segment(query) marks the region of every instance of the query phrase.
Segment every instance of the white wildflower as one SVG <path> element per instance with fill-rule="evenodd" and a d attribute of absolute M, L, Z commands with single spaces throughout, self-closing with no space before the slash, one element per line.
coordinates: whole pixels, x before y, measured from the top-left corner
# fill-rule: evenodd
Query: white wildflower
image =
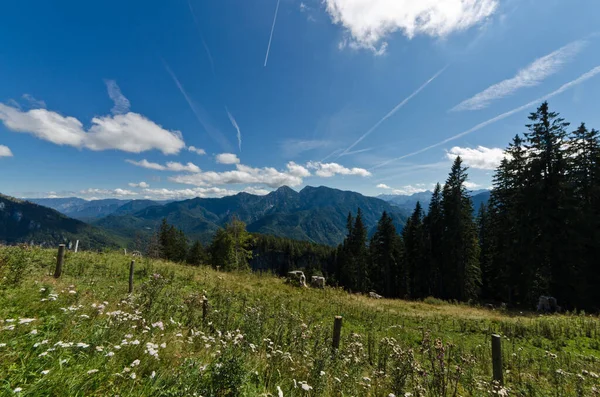
<path fill-rule="evenodd" d="M 136 377 L 136 373 L 131 373 L 130 378 L 135 380 L 137 376 Z"/>
<path fill-rule="evenodd" d="M 159 328 L 160 330 L 164 330 L 164 325 L 162 321 L 158 321 L 160 322 L 153 323 L 152 326 L 154 328 Z"/>
<path fill-rule="evenodd" d="M 74 290 L 69 290 L 68 293 L 71 294 L 75 294 L 78 293 Z"/>
<path fill-rule="evenodd" d="M 77 347 L 84 348 L 88 348 L 89 346 L 90 345 L 82 342 L 78 342 L 76 345 Z"/>
<path fill-rule="evenodd" d="M 46 375 L 51 371 L 49 370 L 42 370 L 41 373 L 42 375 Z"/>
<path fill-rule="evenodd" d="M 133 335 L 132 334 L 129 334 L 125 335 L 126 340 L 127 339 L 129 339 L 133 338 Z"/>
<path fill-rule="evenodd" d="M 104 356 L 109 357 L 115 356 L 114 355 L 115 353 L 111 351 L 110 351 Z"/>
<path fill-rule="evenodd" d="M 7 346 L 6 343 L 0 343 L 0 348 L 6 347 Z"/>
<path fill-rule="evenodd" d="M 45 292 L 46 290 L 46 288 L 42 288 L 44 287 L 40 288 L 39 292 L 40 291 L 41 292 Z"/>
<path fill-rule="evenodd" d="M 320 376 L 323 376 L 327 374 L 323 371 L 320 371 Z"/>
<path fill-rule="evenodd" d="M 35 318 L 23 318 L 19 319 L 19 324 L 28 324 L 36 320 Z"/>
<path fill-rule="evenodd" d="M 150 376 L 151 379 L 154 379 L 156 375 L 156 372 L 154 371 L 153 370 Z"/>
<path fill-rule="evenodd" d="M 280 386 L 277 386 L 278 397 L 283 397 L 284 395 L 282 389 L 281 390 Z"/>
<path fill-rule="evenodd" d="M 164 342 L 159 346 L 164 349 L 165 347 L 166 349 L 166 343 Z"/>
<path fill-rule="evenodd" d="M 96 346 L 95 349 L 96 351 L 101 352 L 102 352 L 104 348 L 102 347 L 104 346 Z"/>
<path fill-rule="evenodd" d="M 140 341 L 139 340 L 135 340 L 130 343 L 133 345 L 139 345 L 140 343 Z"/>
<path fill-rule="evenodd" d="M 88 376 L 89 375 L 99 372 L 99 370 L 97 369 L 93 369 L 88 371 L 87 372 Z"/>
<path fill-rule="evenodd" d="M 38 333 L 37 329 L 35 329 L 31 331 L 30 334 L 32 335 L 36 335 Z"/>
<path fill-rule="evenodd" d="M 308 391 L 312 390 L 312 386 L 309 385 L 305 382 L 301 384 L 301 386 L 303 390 Z"/>
<path fill-rule="evenodd" d="M 23 390 L 22 389 L 21 387 L 18 387 L 14 389 L 13 392 L 14 393 L 19 393 Z"/>
<path fill-rule="evenodd" d="M 134 360 L 130 365 L 132 367 L 138 366 L 140 364 L 140 360 L 138 359 Z"/>

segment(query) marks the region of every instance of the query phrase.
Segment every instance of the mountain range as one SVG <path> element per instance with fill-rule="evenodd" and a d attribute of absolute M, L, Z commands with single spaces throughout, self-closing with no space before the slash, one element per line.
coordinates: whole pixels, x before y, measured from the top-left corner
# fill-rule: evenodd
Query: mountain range
<path fill-rule="evenodd" d="M 364 223 L 370 235 L 374 232 L 378 221 L 384 210 L 390 214 L 398 231 L 402 229 L 405 221 L 419 200 L 426 211 L 430 201 L 431 192 L 423 192 L 410 195 L 384 195 L 377 197 L 368 197 L 358 193 L 325 187 L 306 187 L 298 192 L 285 186 L 263 196 L 241 193 L 221 198 L 196 198 L 182 201 L 124 200 L 115 199 L 85 200 L 76 197 L 17 200 L 3 195 L 0 207 L 0 240 L 10 243 L 23 241 L 52 242 L 80 239 L 93 247 L 105 245 L 133 245 L 136 239 L 146 240 L 158 227 L 163 218 L 183 231 L 192 239 L 208 243 L 216 230 L 235 217 L 245 222 L 249 232 L 267 234 L 331 245 L 338 245 L 346 235 L 346 226 L 348 213 L 356 214 L 357 208 L 361 209 Z M 479 209 L 480 204 L 489 200 L 490 191 L 471 192 L 475 210 Z"/>
<path fill-rule="evenodd" d="M 189 237 L 207 242 L 218 228 L 223 226 L 235 216 L 246 223 L 249 232 L 268 234 L 299 240 L 305 240 L 324 244 L 335 245 L 343 241 L 346 234 L 346 224 L 348 213 L 355 214 L 359 207 L 363 214 L 363 220 L 369 232 L 373 232 L 383 211 L 387 211 L 393 218 L 397 228 L 401 230 L 407 213 L 378 198 L 364 196 L 358 193 L 323 187 L 306 187 L 299 192 L 284 186 L 264 196 L 241 193 L 221 198 L 198 198 L 149 207 L 130 214 L 112 214 L 93 223 L 98 226 L 124 237 L 148 233 L 154 230 L 165 217 L 169 223 L 182 229 Z"/>

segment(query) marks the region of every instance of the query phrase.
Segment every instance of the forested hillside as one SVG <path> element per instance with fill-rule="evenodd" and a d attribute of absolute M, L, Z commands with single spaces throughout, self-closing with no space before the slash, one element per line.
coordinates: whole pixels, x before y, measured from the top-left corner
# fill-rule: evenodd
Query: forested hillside
<path fill-rule="evenodd" d="M 384 211 L 391 215 L 396 227 L 401 228 L 406 218 L 401 210 L 380 199 L 364 196 L 358 193 L 322 187 L 305 187 L 299 193 L 285 186 L 264 196 L 260 196 L 243 193 L 221 198 L 199 198 L 171 203 L 159 206 L 151 206 L 129 215 L 111 215 L 94 223 L 122 237 L 133 236 L 137 233 L 147 236 L 156 230 L 163 218 L 171 224 L 184 231 L 188 237 L 208 243 L 219 228 L 224 226 L 235 217 L 247 224 L 248 230 L 254 233 L 268 234 L 298 240 L 304 240 L 322 244 L 336 245 L 344 239 L 347 213 L 362 208 L 365 224 L 370 233 L 374 232 L 377 221 Z"/>
<path fill-rule="evenodd" d="M 79 240 L 81 249 L 95 249 L 118 247 L 118 239 L 101 230 L 78 220 L 72 219 L 52 209 L 43 206 L 9 197 L 0 194 L 0 242 L 11 244 L 23 242 L 53 246 L 60 243 L 74 243 Z"/>

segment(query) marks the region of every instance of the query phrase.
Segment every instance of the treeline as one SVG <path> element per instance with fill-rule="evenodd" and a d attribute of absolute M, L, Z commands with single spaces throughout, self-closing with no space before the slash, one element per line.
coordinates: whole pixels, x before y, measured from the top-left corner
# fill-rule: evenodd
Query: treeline
<path fill-rule="evenodd" d="M 533 307 L 541 295 L 554 296 L 562 307 L 597 311 L 600 307 L 600 133 L 583 125 L 570 132 L 569 125 L 544 103 L 529 118 L 526 133 L 515 137 L 506 150 L 506 156 L 495 172 L 490 202 L 479 209 L 475 218 L 472 201 L 465 187 L 468 175 L 461 158 L 457 157 L 443 186 L 437 183 L 427 209 L 418 204 L 399 235 L 388 213 L 383 213 L 373 236 L 369 239 L 360 208 L 347 218 L 347 236 L 337 248 L 267 236 L 251 236 L 243 223 L 235 219 L 225 228 L 218 231 L 209 247 L 205 249 L 198 241 L 187 251 L 184 234 L 164 222 L 156 241 L 165 246 L 171 244 L 176 248 L 162 248 L 164 257 L 196 264 L 207 263 L 225 270 L 250 268 L 270 270 L 281 275 L 301 267 L 308 275 L 324 274 L 328 284 L 341 286 L 353 292 L 376 292 L 390 298 L 420 299 L 431 296 L 447 300 L 503 302 L 511 306 Z"/>
<path fill-rule="evenodd" d="M 293 240 L 270 235 L 252 234 L 246 231 L 246 225 L 234 217 L 225 227 L 218 230 L 208 246 L 204 246 L 200 241 L 190 242 L 183 231 L 171 225 L 164 219 L 158 229 L 151 237 L 145 248 L 146 255 L 156 258 L 160 258 L 176 262 L 184 262 L 192 266 L 207 265 L 226 271 L 250 269 L 260 271 L 266 271 L 283 276 L 290 270 L 303 269 L 308 276 L 321 275 L 323 269 L 327 269 L 334 257 L 334 247 L 309 242 Z M 144 245 L 141 241 L 135 245 Z"/>
<path fill-rule="evenodd" d="M 368 242 L 360 211 L 355 218 L 348 217 L 348 235 L 337 251 L 332 274 L 343 285 L 351 290 L 365 292 L 372 289 L 386 296 L 416 299 L 431 296 L 460 301 L 479 300 L 503 302 L 513 306 L 532 307 L 541 295 L 555 296 L 562 307 L 596 310 L 600 308 L 600 142 L 599 132 L 582 124 L 576 130 L 568 131 L 569 124 L 549 109 L 546 102 L 528 117 L 530 121 L 523 136 L 517 135 L 507 148 L 505 158 L 495 172 L 490 202 L 479 209 L 477 218 L 473 218 L 472 202 L 464 186 L 468 174 L 460 158 L 456 159 L 444 186 L 437 185 L 426 213 L 418 203 L 401 234 L 397 235 L 387 214 L 383 214 L 373 238 Z"/>

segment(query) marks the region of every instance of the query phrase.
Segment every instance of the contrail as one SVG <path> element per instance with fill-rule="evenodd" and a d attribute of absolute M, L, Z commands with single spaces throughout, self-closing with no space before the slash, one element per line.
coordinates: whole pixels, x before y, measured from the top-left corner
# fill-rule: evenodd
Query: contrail
<path fill-rule="evenodd" d="M 392 162 L 410 157 L 422 153 L 431 149 L 437 147 L 471 133 L 519 112 L 536 105 L 543 101 L 547 100 L 573 87 L 582 83 L 600 73 L 600 66 L 597 66 L 578 78 L 565 84 L 556 90 L 548 94 L 519 107 L 499 115 L 493 118 L 476 125 L 470 129 L 439 142 L 414 152 L 395 158 L 383 162 L 371 168 L 371 170 L 384 166 Z"/>
<path fill-rule="evenodd" d="M 325 157 L 320 161 L 321 163 L 325 161 L 331 157 L 343 151 L 344 150 L 340 148 L 335 150 Z"/>
<path fill-rule="evenodd" d="M 231 151 L 231 146 L 223 134 L 218 130 L 213 127 L 207 122 L 204 119 L 206 115 L 204 109 L 195 105 L 183 87 L 174 73 L 170 68 L 164 59 L 162 59 L 165 68 L 175 83 L 187 102 L 197 119 L 211 137 L 213 139 L 219 143 L 223 149 L 227 151 Z"/>
<path fill-rule="evenodd" d="M 375 148 L 364 148 L 366 149 L 362 149 L 345 153 L 340 154 L 338 157 L 342 157 L 343 156 L 356 154 L 365 152 L 373 150 Z"/>
<path fill-rule="evenodd" d="M 278 11 L 280 0 L 278 0 L 277 3 L 274 17 L 271 31 L 267 50 L 264 65 L 265 68 L 267 65 L 270 49 L 275 26 L 278 13 Z"/>
<path fill-rule="evenodd" d="M 226 111 L 231 122 L 234 127 L 237 131 L 237 135 L 239 151 L 241 152 L 241 148 L 242 142 L 241 132 L 240 128 L 237 123 L 235 119 L 226 106 Z"/>
<path fill-rule="evenodd" d="M 365 133 L 357 140 L 340 154 L 338 158 L 344 155 L 348 155 L 350 150 L 354 147 L 369 135 L 381 125 L 385 121 L 392 116 L 407 103 L 414 97 L 417 95 L 434 80 L 441 74 L 446 70 L 449 65 L 447 65 L 440 70 L 432 77 L 428 80 L 415 91 L 401 102 L 397 105 L 387 114 Z"/>
<path fill-rule="evenodd" d="M 188 0 L 188 5 L 192 16 L 196 26 L 199 32 L 201 40 L 208 58 L 211 65 L 211 68 L 214 76 L 216 75 L 215 72 L 214 62 L 210 51 L 207 44 L 206 43 L 198 20 L 196 16 L 190 0 Z"/>

